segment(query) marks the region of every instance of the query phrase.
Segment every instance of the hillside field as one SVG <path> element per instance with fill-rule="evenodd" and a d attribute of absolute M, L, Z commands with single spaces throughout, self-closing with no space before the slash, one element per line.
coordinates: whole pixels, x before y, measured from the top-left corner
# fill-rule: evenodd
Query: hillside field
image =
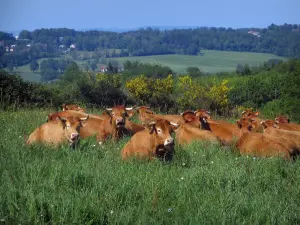
<path fill-rule="evenodd" d="M 163 65 L 168 66 L 177 73 L 186 73 L 186 68 L 192 66 L 199 67 L 201 71 L 210 73 L 235 71 L 237 64 L 247 64 L 251 66 L 258 66 L 264 62 L 270 59 L 279 59 L 286 60 L 286 58 L 277 56 L 276 55 L 260 53 L 244 52 L 220 51 L 206 50 L 204 56 L 175 55 L 159 55 L 147 56 L 131 57 L 111 58 L 111 60 L 117 60 L 121 64 L 128 60 L 137 60 L 144 63 L 158 63 Z M 31 72 L 28 64 L 23 66 L 19 67 L 14 71 L 20 74 L 25 80 L 34 81 L 39 81 L 40 77 L 39 70 L 35 73 Z M 85 70 L 85 65 L 88 60 L 75 60 L 81 68 Z M 70 58 L 70 55 L 62 56 Z M 43 59 L 38 60 L 39 64 Z M 98 71 L 100 67 L 100 64 L 98 64 Z"/>
<path fill-rule="evenodd" d="M 0 224 L 300 224 L 300 160 L 293 162 L 285 161 L 277 158 L 261 159 L 250 157 L 242 157 L 233 152 L 234 148 L 202 143 L 195 143 L 185 147 L 176 147 L 176 154 L 174 160 L 169 163 L 156 160 L 150 162 L 134 160 L 123 162 L 120 156 L 121 150 L 129 138 L 125 138 L 116 143 L 109 141 L 102 146 L 97 145 L 94 138 L 82 140 L 79 147 L 74 151 L 65 146 L 55 149 L 39 145 L 29 147 L 24 145 L 25 140 L 24 136 L 28 135 L 37 127 L 45 122 L 45 117 L 52 110 L 39 110 L 35 109 L 10 112 L 0 111 L 0 120 L 2 124 L 0 131 L 0 173 L 1 177 L 0 188 Z"/>

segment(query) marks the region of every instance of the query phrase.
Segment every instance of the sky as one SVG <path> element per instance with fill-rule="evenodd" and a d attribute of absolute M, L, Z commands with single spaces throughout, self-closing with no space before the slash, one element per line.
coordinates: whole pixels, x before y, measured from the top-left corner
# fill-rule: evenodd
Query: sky
<path fill-rule="evenodd" d="M 125 29 L 133 29 L 141 27 L 149 26 L 198 27 L 204 26 L 213 27 L 233 27 L 231 28 L 252 27 L 263 28 L 273 23 L 278 25 L 286 23 L 291 24 L 300 24 L 300 0 L 183 0 L 112 0 L 17 0 L 0 0 L 0 31 L 20 31 L 24 29 L 31 30 L 42 28 L 60 28 L 64 27 L 78 30 L 79 29 L 99 28 L 110 29 L 114 28 Z"/>

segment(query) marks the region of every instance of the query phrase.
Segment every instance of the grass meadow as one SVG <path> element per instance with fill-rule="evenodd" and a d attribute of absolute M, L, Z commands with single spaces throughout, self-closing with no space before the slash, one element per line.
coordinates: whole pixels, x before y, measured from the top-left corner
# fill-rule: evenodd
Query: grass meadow
<path fill-rule="evenodd" d="M 171 69 L 177 73 L 185 73 L 187 67 L 191 67 L 191 66 L 200 68 L 201 71 L 211 73 L 224 72 L 228 72 L 235 71 L 237 64 L 241 64 L 242 65 L 247 64 L 251 66 L 258 66 L 264 62 L 270 59 L 280 59 L 285 60 L 286 58 L 270 54 L 261 53 L 245 52 L 222 51 L 206 50 L 204 56 L 176 55 L 158 55 L 148 56 L 130 57 L 112 58 L 112 60 L 116 60 L 122 65 L 127 59 L 132 61 L 137 60 L 143 63 L 158 63 L 165 66 L 169 66 Z M 33 73 L 30 69 L 29 64 L 22 66 L 18 67 L 14 72 L 19 73 L 25 80 L 34 81 L 40 81 L 40 71 Z M 89 60 L 75 60 L 82 69 L 85 70 L 85 66 Z M 64 55 L 63 57 L 71 59 L 70 55 Z M 79 54 L 89 54 L 86 52 L 79 52 Z M 41 59 L 37 61 L 40 63 L 45 59 Z M 100 67 L 100 64 L 98 64 L 98 71 Z"/>
<path fill-rule="evenodd" d="M 284 161 L 278 158 L 261 159 L 250 157 L 242 157 L 235 153 L 233 147 L 223 147 L 206 143 L 194 143 L 188 146 L 181 147 L 177 146 L 174 160 L 168 163 L 157 160 L 151 161 L 132 160 L 123 162 L 120 156 L 121 149 L 130 138 L 126 137 L 116 144 L 110 141 L 102 146 L 97 145 L 94 138 L 82 140 L 79 147 L 74 151 L 65 146 L 55 149 L 46 146 L 38 145 L 29 147 L 24 145 L 24 135 L 28 135 L 38 126 L 44 122 L 49 110 L 21 110 L 14 112 L 8 112 L 0 111 L 1 128 L 0 133 L 0 224 L 300 224 L 300 160 L 293 162 Z"/>

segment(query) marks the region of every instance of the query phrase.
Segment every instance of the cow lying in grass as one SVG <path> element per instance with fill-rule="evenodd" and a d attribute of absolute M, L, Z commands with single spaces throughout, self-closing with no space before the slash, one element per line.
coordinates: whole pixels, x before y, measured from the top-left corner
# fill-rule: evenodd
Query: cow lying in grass
<path fill-rule="evenodd" d="M 172 125 L 169 121 L 160 119 L 153 122 L 148 123 L 145 130 L 140 131 L 133 135 L 129 142 L 125 146 L 121 152 L 123 161 L 129 157 L 135 156 L 141 158 L 147 158 L 151 160 L 155 157 L 162 158 L 168 160 L 172 159 L 174 151 L 174 140 L 171 136 L 171 132 L 173 131 L 173 127 L 178 125 L 174 124 Z"/>
<path fill-rule="evenodd" d="M 78 144 L 80 128 L 82 127 L 82 121 L 88 120 L 88 116 L 83 118 L 74 117 L 73 115 L 69 117 L 63 118 L 59 117 L 59 120 L 54 121 L 46 123 L 35 129 L 30 135 L 26 143 L 26 144 L 41 143 L 45 143 L 50 144 L 56 146 L 60 144 L 67 143 L 73 148 Z"/>

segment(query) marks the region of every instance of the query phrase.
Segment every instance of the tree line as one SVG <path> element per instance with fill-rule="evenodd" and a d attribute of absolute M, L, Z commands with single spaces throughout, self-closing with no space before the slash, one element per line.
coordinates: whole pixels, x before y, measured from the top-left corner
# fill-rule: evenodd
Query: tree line
<path fill-rule="evenodd" d="M 202 27 L 194 29 L 184 29 L 162 30 L 152 28 L 148 28 L 125 32 L 120 33 L 114 32 L 90 30 L 91 31 L 78 31 L 71 29 L 64 28 L 52 29 L 38 29 L 31 31 L 24 30 L 20 33 L 18 41 L 14 40 L 17 46 L 14 52 L 10 54 L 4 54 L 2 45 L 0 51 L 0 65 L 5 67 L 10 64 L 18 66 L 30 62 L 31 60 L 46 57 L 55 57 L 63 54 L 73 43 L 78 51 L 94 51 L 102 57 L 144 56 L 151 55 L 174 54 L 203 55 L 203 49 L 212 50 L 231 51 L 254 52 L 268 53 L 295 58 L 300 58 L 300 25 L 287 24 L 279 25 L 272 24 L 266 28 L 261 29 L 251 28 L 236 29 L 228 28 Z M 0 35 L 0 40 L 4 40 L 4 45 L 12 41 L 12 37 L 8 34 L 2 32 Z M 26 47 L 26 43 L 31 43 L 31 48 Z M 120 51 L 106 51 L 110 49 L 117 49 Z"/>

